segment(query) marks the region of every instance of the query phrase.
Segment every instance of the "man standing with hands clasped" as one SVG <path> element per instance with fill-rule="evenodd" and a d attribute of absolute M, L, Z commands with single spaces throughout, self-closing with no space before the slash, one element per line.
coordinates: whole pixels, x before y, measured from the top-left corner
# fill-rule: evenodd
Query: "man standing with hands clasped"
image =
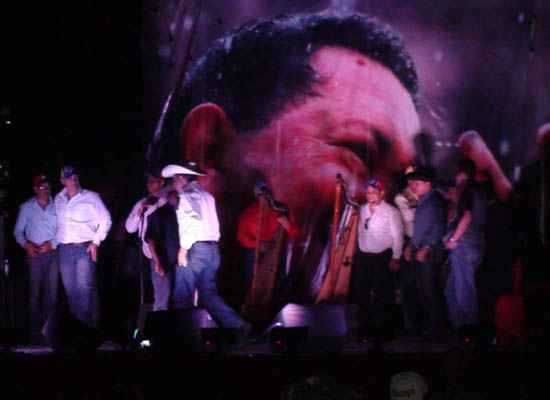
<path fill-rule="evenodd" d="M 410 279 L 414 281 L 412 285 L 416 290 L 417 304 L 409 304 L 407 310 L 411 315 L 409 319 L 416 332 L 425 334 L 429 340 L 434 339 L 443 339 L 443 298 L 439 280 L 439 276 L 444 250 L 442 240 L 446 230 L 446 207 L 443 199 L 434 189 L 436 177 L 434 169 L 430 167 L 419 167 L 417 170 L 406 175 L 410 182 L 412 191 L 419 199 L 415 214 L 412 239 L 405 249 L 404 258 L 409 262 L 413 262 L 413 271 L 410 275 Z M 415 321 L 417 306 L 422 311 L 422 332 L 418 332 L 418 321 Z"/>
<path fill-rule="evenodd" d="M 55 238 L 57 227 L 56 214 L 54 204 L 50 194 L 50 184 L 45 174 L 39 173 L 33 177 L 33 189 L 36 195 L 21 205 L 14 230 L 14 234 L 17 242 L 26 252 L 26 259 L 29 270 L 29 291 L 30 325 L 31 343 L 40 344 L 43 339 L 40 334 L 41 329 L 55 305 L 56 301 L 59 272 L 56 247 L 57 243 Z"/>
<path fill-rule="evenodd" d="M 69 309 L 72 315 L 86 324 L 93 327 L 97 327 L 99 322 L 99 302 L 97 280 L 97 266 L 98 248 L 100 244 L 106 237 L 111 227 L 111 215 L 97 193 L 81 188 L 76 169 L 72 166 L 64 166 L 61 170 L 61 182 L 64 188 L 55 198 L 55 206 L 58 218 L 57 239 L 59 243 L 59 264 L 62 281 L 67 297 Z"/>
<path fill-rule="evenodd" d="M 401 218 L 399 211 L 384 200 L 386 187 L 385 182 L 379 178 L 372 178 L 367 181 L 366 188 L 367 203 L 360 207 L 360 221 L 358 225 L 358 250 L 355 257 L 351 282 L 351 301 L 367 308 L 370 322 L 379 328 L 386 322 L 389 315 L 389 306 L 394 302 L 394 281 L 392 273 L 398 270 L 403 247 L 404 236 Z"/>

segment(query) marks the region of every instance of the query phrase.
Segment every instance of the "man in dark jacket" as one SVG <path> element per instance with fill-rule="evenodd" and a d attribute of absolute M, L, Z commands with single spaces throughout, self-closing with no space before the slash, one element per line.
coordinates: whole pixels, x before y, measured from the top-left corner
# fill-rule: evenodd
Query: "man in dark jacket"
<path fill-rule="evenodd" d="M 417 304 L 408 304 L 408 312 L 412 313 L 413 321 L 420 310 L 422 314 L 422 333 L 431 338 L 441 338 L 443 331 L 443 299 L 439 279 L 444 251 L 442 240 L 446 230 L 446 208 L 444 200 L 434 189 L 435 172 L 432 168 L 422 167 L 406 176 L 411 182 L 411 189 L 418 196 L 419 200 L 415 214 L 413 233 L 410 243 L 405 250 L 405 260 L 412 261 L 410 278 L 416 292 Z"/>
<path fill-rule="evenodd" d="M 176 211 L 179 201 L 179 196 L 176 190 L 168 193 L 166 204 L 159 208 L 149 216 L 147 229 L 144 237 L 149 247 L 151 254 L 154 267 L 152 278 L 154 290 L 154 302 L 153 311 L 166 310 L 169 308 L 173 282 L 174 269 L 177 264 L 177 258 L 179 247 L 179 235 Z"/>

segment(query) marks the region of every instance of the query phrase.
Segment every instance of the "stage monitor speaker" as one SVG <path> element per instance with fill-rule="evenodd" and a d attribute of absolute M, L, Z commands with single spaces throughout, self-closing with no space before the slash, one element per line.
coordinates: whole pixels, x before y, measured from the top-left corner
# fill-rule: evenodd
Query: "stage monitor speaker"
<path fill-rule="evenodd" d="M 60 308 L 56 308 L 50 314 L 47 321 L 42 330 L 42 333 L 53 350 L 57 352 L 92 352 L 96 350 L 101 343 L 101 336 L 98 329 L 88 325 L 71 315 L 66 309 Z"/>
<path fill-rule="evenodd" d="M 310 353 L 337 353 L 341 351 L 345 343 L 356 341 L 359 311 L 357 305 L 337 305 L 333 304 L 311 305 L 287 304 L 277 315 L 269 329 L 270 343 L 273 351 L 279 353 L 295 353 L 299 352 Z"/>
<path fill-rule="evenodd" d="M 208 352 L 213 346 L 217 346 L 220 333 L 216 323 L 205 309 L 195 308 L 191 309 L 187 309 L 164 311 L 155 311 L 148 314 L 145 324 L 143 339 L 147 340 L 153 350 L 158 351 Z"/>

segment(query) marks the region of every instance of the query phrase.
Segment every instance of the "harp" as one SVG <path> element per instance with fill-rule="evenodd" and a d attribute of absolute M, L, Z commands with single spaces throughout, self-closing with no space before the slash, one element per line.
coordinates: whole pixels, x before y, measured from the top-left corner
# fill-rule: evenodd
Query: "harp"
<path fill-rule="evenodd" d="M 340 174 L 336 178 L 334 207 L 331 234 L 331 246 L 329 267 L 318 295 L 316 299 L 316 304 L 325 303 L 332 303 L 341 304 L 346 303 L 348 296 L 353 257 L 355 252 L 357 237 L 357 227 L 359 216 L 358 205 L 349 199 L 347 194 L 346 185 Z"/>
<path fill-rule="evenodd" d="M 261 241 L 260 237 L 264 216 L 266 214 L 265 205 L 260 202 L 260 210 L 258 218 L 258 232 L 256 241 L 253 270 L 253 275 L 251 285 L 247 292 L 241 311 L 245 317 L 252 321 L 261 321 L 272 317 L 271 313 L 273 310 L 273 296 L 276 286 L 276 281 L 278 270 L 281 266 L 281 259 L 286 247 L 287 233 L 280 224 L 274 236 L 270 241 Z M 278 212 L 283 212 L 287 209 L 277 206 L 271 196 L 266 193 L 269 208 Z"/>

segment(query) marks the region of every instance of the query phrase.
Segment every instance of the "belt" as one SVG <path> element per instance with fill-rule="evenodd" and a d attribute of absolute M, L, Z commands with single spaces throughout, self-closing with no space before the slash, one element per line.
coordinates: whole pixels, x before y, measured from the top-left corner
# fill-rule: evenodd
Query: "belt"
<path fill-rule="evenodd" d="M 208 244 L 212 245 L 217 244 L 219 243 L 216 241 L 198 241 L 194 243 Z"/>
<path fill-rule="evenodd" d="M 87 242 L 71 243 L 60 243 L 60 245 L 71 246 L 87 246 L 93 242 L 91 241 L 85 241 Z"/>

